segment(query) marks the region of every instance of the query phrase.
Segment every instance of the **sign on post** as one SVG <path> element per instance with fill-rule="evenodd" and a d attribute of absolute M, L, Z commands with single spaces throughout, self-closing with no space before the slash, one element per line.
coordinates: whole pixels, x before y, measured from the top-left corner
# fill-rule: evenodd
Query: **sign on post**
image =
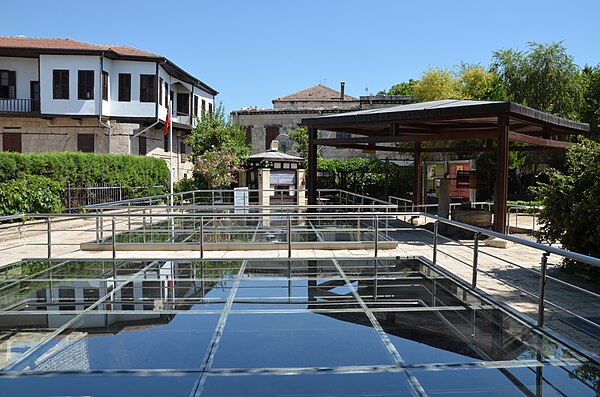
<path fill-rule="evenodd" d="M 249 213 L 248 208 L 237 208 L 240 207 L 247 207 L 249 204 L 249 192 L 248 187 L 239 187 L 234 189 L 234 204 L 235 208 L 234 213 Z"/>

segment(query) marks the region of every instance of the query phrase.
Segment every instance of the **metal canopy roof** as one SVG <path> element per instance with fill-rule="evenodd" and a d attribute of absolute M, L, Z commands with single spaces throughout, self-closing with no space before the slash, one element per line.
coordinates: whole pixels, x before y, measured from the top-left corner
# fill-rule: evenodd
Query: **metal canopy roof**
<path fill-rule="evenodd" d="M 563 149 L 569 147 L 572 143 L 551 139 L 558 135 L 576 135 L 589 132 L 589 125 L 553 115 L 508 101 L 491 101 L 447 99 L 435 101 L 416 103 L 303 119 L 301 123 L 309 128 L 308 180 L 308 204 L 316 204 L 317 145 L 366 150 L 413 153 L 415 167 L 413 188 L 413 203 L 418 206 L 421 202 L 421 152 L 496 152 L 497 165 L 496 169 L 494 231 L 506 232 L 506 218 L 508 186 L 508 151 L 547 150 Z M 317 130 L 352 133 L 352 138 L 318 138 Z M 444 145 L 421 147 L 421 141 L 469 141 L 464 146 Z M 414 142 L 412 147 L 396 144 Z M 526 144 L 510 146 L 511 141 Z M 485 144 L 472 140 L 485 140 Z M 491 143 L 496 140 L 496 147 Z"/>
<path fill-rule="evenodd" d="M 300 162 L 304 159 L 301 157 L 295 156 L 274 150 L 269 150 L 267 151 L 248 156 L 248 160 L 253 162 L 265 160 L 271 161 L 286 162 Z"/>
<path fill-rule="evenodd" d="M 446 99 L 435 101 L 416 103 L 330 115 L 320 117 L 303 119 L 303 125 L 314 128 L 332 131 L 349 132 L 360 135 L 373 136 L 397 136 L 405 134 L 429 134 L 440 135 L 429 139 L 421 139 L 417 136 L 409 141 L 488 138 L 486 132 L 495 132 L 497 128 L 497 117 L 504 115 L 509 117 L 510 131 L 534 136 L 567 135 L 589 132 L 589 125 L 553 115 L 508 101 L 491 101 Z M 455 138 L 452 133 L 445 137 L 440 133 L 456 131 Z"/>

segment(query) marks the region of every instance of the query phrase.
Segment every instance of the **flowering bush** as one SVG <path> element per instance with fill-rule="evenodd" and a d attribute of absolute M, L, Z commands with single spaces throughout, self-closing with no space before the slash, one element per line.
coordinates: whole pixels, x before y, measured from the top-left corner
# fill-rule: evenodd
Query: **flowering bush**
<path fill-rule="evenodd" d="M 242 161 L 240 157 L 232 151 L 228 150 L 219 150 L 212 145 L 210 149 L 205 151 L 200 155 L 193 157 L 194 167 L 194 176 L 204 181 L 209 188 L 216 188 L 228 186 L 235 182 L 235 174 L 240 168 Z"/>

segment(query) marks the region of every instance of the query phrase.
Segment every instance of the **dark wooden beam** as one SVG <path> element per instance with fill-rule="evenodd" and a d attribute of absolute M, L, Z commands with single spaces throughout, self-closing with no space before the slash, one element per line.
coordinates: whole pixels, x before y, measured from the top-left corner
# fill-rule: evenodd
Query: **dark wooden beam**
<path fill-rule="evenodd" d="M 545 147 L 548 147 L 560 149 L 565 149 L 573 145 L 573 143 L 553 140 L 531 136 L 510 131 L 508 134 L 508 139 L 511 141 L 515 141 L 523 143 Z"/>
<path fill-rule="evenodd" d="M 421 149 L 421 152 L 434 153 L 471 153 L 488 152 L 492 152 L 498 150 L 494 147 L 485 146 L 483 147 L 430 147 Z M 520 146 L 522 147 L 512 146 L 514 147 L 509 147 L 509 151 L 514 152 L 546 151 L 555 150 L 564 150 L 561 148 L 550 147 L 532 146 Z"/>
<path fill-rule="evenodd" d="M 381 151 L 394 152 L 413 153 L 415 149 L 411 148 L 405 148 L 390 146 L 382 146 L 362 144 L 345 144 L 341 145 L 337 145 L 334 147 L 339 148 L 355 149 L 362 150 L 372 150 Z"/>
<path fill-rule="evenodd" d="M 494 219 L 493 230 L 502 233 L 506 233 L 508 182 L 508 166 L 509 144 L 509 120 L 507 116 L 498 116 L 498 128 L 497 133 L 496 178 L 494 200 Z"/>
<path fill-rule="evenodd" d="M 413 192 L 413 205 L 417 206 L 421 204 L 422 180 L 422 175 L 421 152 L 421 142 L 415 142 L 414 155 L 414 169 Z"/>
<path fill-rule="evenodd" d="M 308 205 L 317 205 L 317 146 L 316 142 L 317 138 L 317 129 L 313 127 L 309 127 L 308 132 L 309 137 L 308 160 L 307 191 L 308 189 Z"/>
<path fill-rule="evenodd" d="M 451 132 L 417 135 L 385 136 L 354 137 L 352 138 L 339 138 L 317 139 L 316 142 L 318 145 L 331 146 L 336 146 L 339 144 L 369 144 L 382 143 L 405 142 L 437 141 L 448 140 L 482 139 L 496 138 L 496 131 L 492 132 L 479 132 L 475 133 L 466 131 L 449 131 Z"/>

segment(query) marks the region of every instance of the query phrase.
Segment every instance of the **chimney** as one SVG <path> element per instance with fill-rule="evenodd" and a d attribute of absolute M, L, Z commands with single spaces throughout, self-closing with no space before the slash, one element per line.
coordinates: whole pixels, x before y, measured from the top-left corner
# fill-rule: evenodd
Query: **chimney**
<path fill-rule="evenodd" d="M 345 82 L 342 81 L 340 84 L 341 84 L 340 99 L 343 100 L 344 100 L 345 94 Z"/>

